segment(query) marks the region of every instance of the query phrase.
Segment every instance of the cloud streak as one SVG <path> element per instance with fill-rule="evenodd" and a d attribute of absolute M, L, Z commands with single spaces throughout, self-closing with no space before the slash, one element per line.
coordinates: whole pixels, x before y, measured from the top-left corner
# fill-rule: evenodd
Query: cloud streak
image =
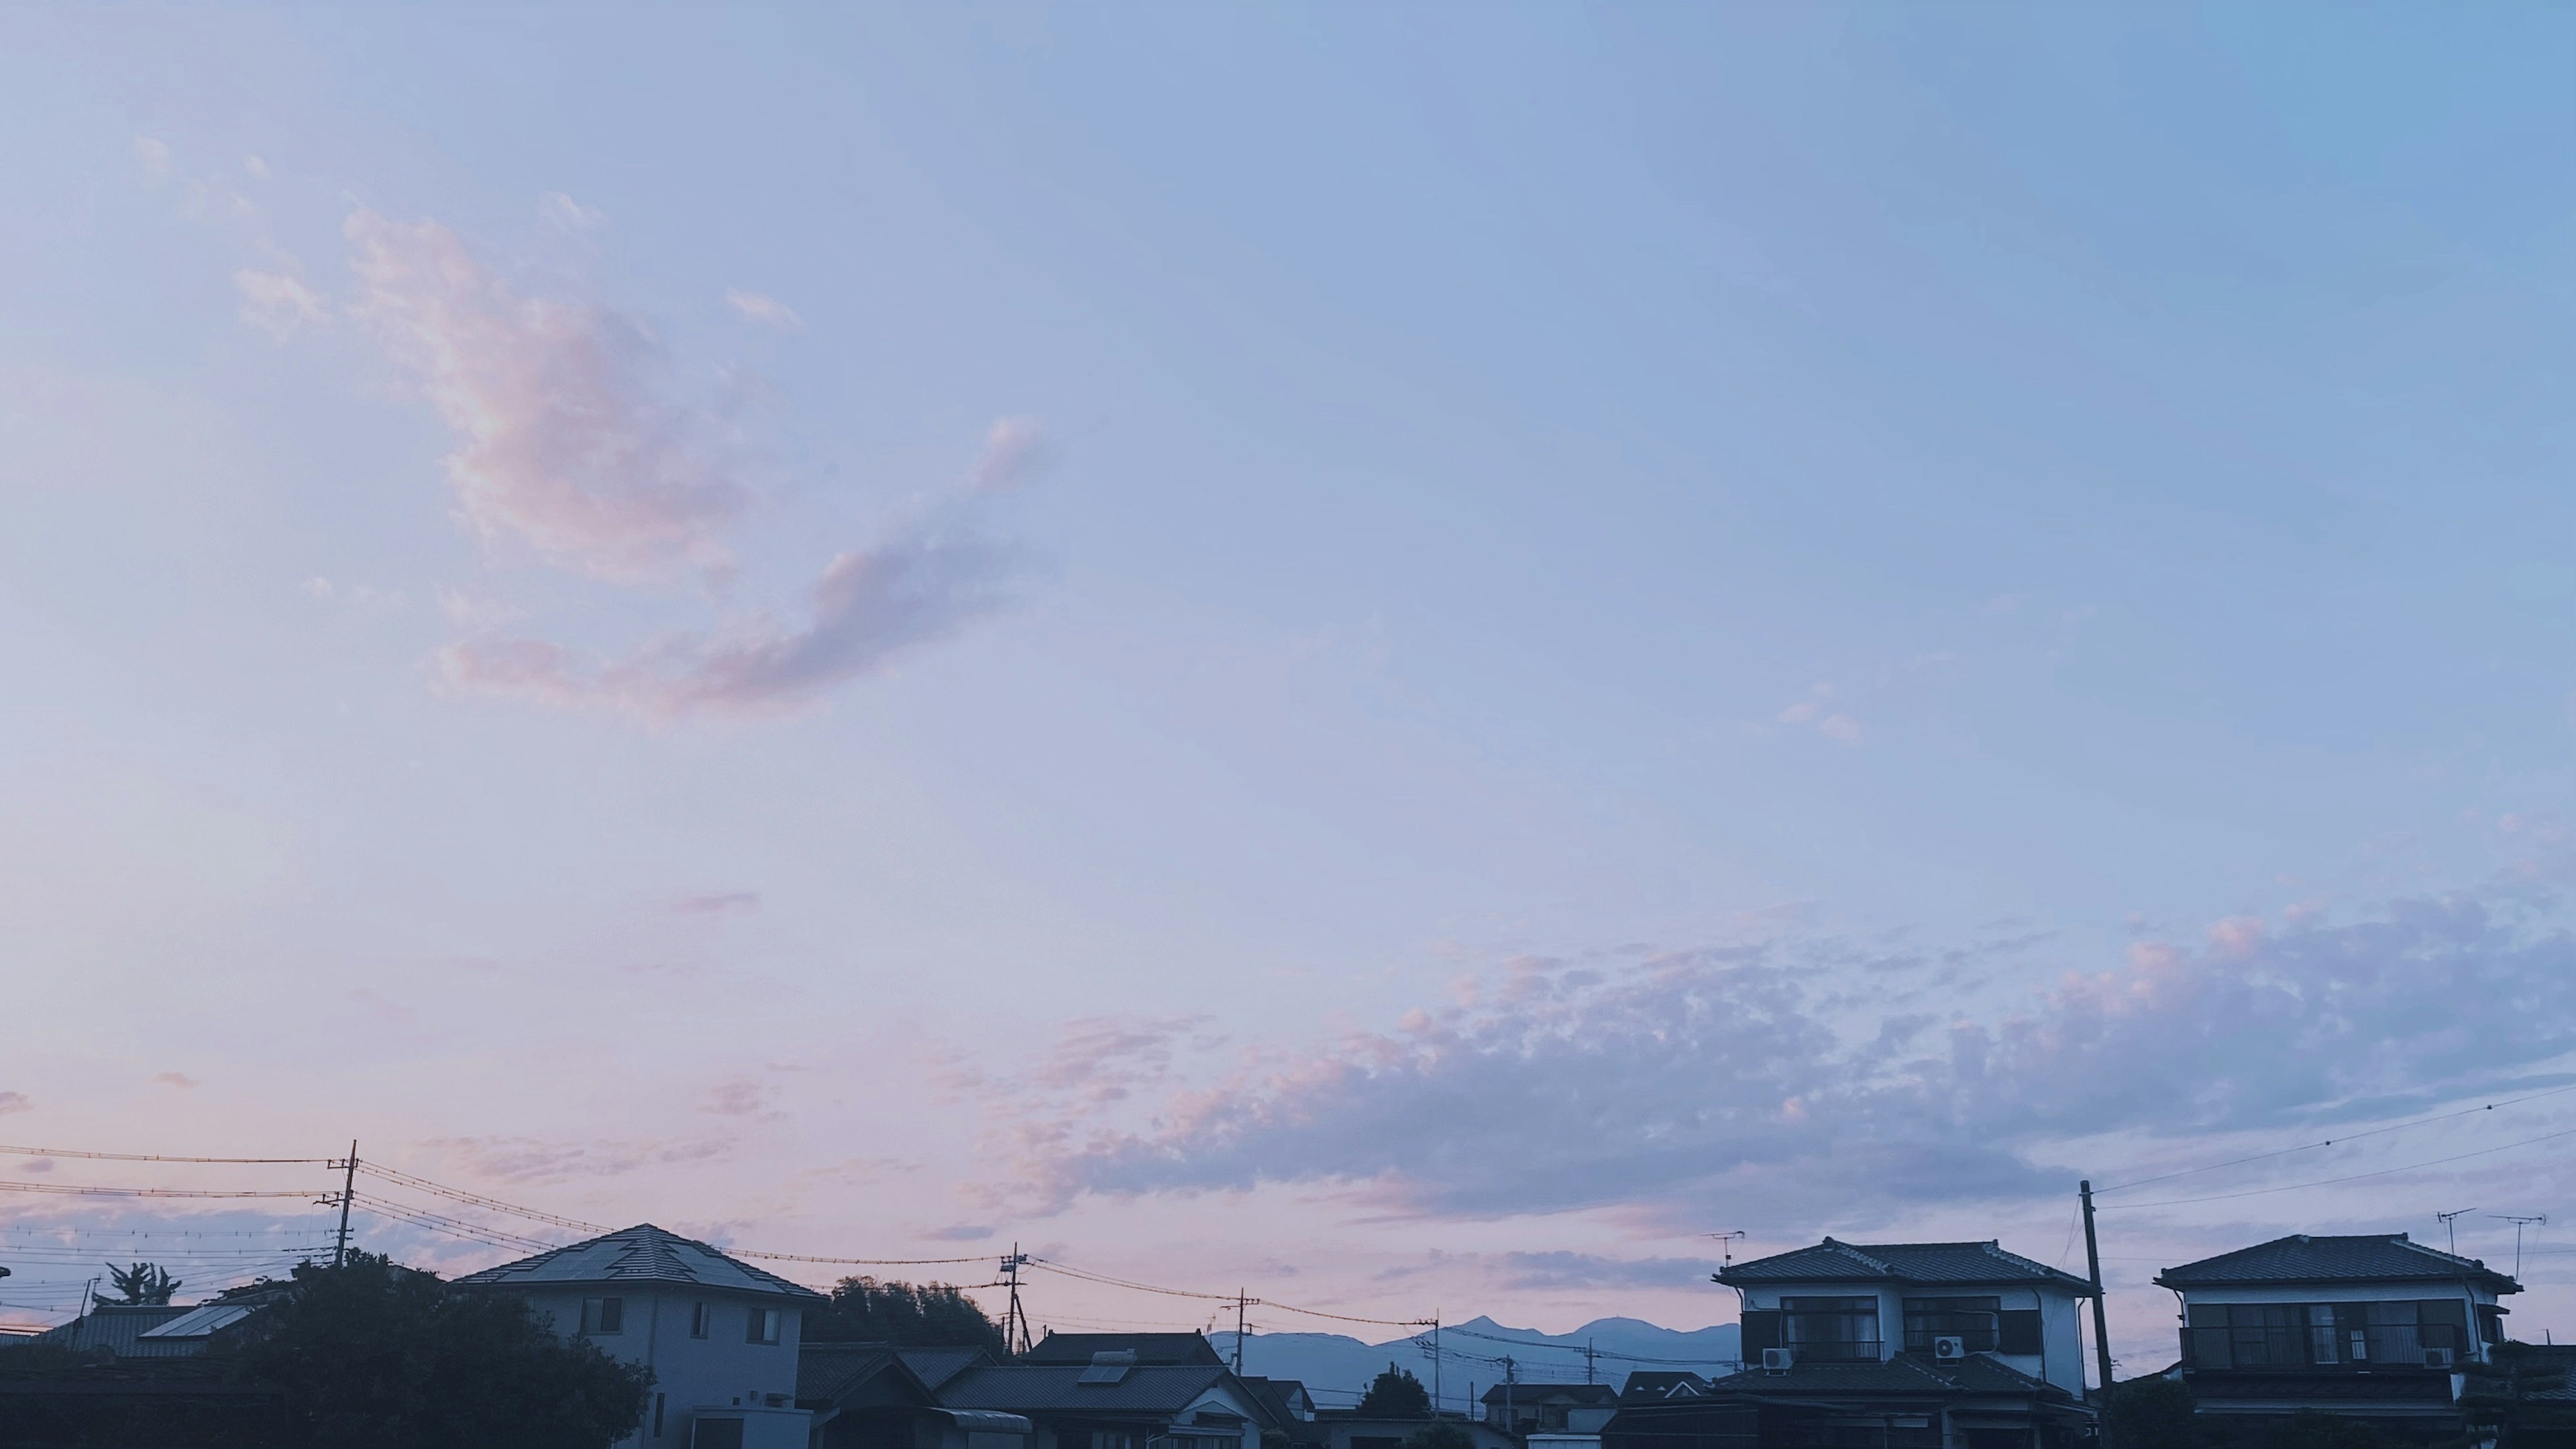
<path fill-rule="evenodd" d="M 1035 1192 L 1048 1207 L 1080 1197 L 1243 1189 L 1276 1182 L 1345 1185 L 1403 1214 L 1481 1217 L 1623 1204 L 1673 1216 L 1720 1196 L 1740 1215 L 1802 1221 L 2058 1192 L 2068 1174 L 2045 1163 L 2050 1144 L 2107 1131 L 2159 1136 L 2383 1117 L 2536 1070 L 2576 1049 L 2576 1023 L 2554 1005 L 2576 965 L 2576 943 L 2501 899 L 2401 901 L 2373 920 L 2268 933 L 2233 920 L 2202 946 L 2141 945 L 2118 971 L 2068 976 L 2026 1008 L 1978 1020 L 1937 1010 L 1958 989 L 1957 968 L 1907 957 L 1858 962 L 1829 944 L 1769 944 L 1667 955 L 1613 972 L 1527 962 L 1500 991 L 1206 1086 L 1170 1092 L 1147 1121 L 1110 1120 L 1097 1102 L 1067 1100 L 1057 1118 L 1022 1128 Z"/>
<path fill-rule="evenodd" d="M 525 695 L 563 706 L 613 708 L 662 722 L 695 717 L 749 718 L 780 715 L 809 707 L 833 688 L 881 666 L 898 652 L 943 636 L 998 605 L 1008 558 L 1000 551 L 971 539 L 908 533 L 874 549 L 842 553 L 832 560 L 811 590 L 807 620 L 793 625 L 762 616 L 720 635 L 673 635 L 621 659 L 593 662 L 543 638 L 494 636 L 451 643 L 437 657 L 448 684 L 462 691 Z"/>

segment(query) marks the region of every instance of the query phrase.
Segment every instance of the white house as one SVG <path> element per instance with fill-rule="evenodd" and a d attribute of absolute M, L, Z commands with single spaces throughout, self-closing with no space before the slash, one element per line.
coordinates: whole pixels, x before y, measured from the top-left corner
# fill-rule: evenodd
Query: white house
<path fill-rule="evenodd" d="M 1851 1437 L 1893 1449 L 2069 1449 L 2090 1434 L 2079 1311 L 2092 1290 L 2088 1281 L 2001 1249 L 1996 1242 L 1849 1245 L 1829 1237 L 1816 1245 L 1729 1266 L 1713 1277 L 1740 1293 L 1743 1372 L 1717 1380 L 1693 1415 L 1742 1418 L 1748 1432 Z M 1673 1411 L 1634 1404 L 1604 1434 L 1605 1444 L 1649 1435 Z"/>
<path fill-rule="evenodd" d="M 618 1358 L 649 1367 L 655 1375 L 644 1424 L 619 1449 L 806 1449 L 812 1415 L 796 1405 L 802 1313 L 823 1295 L 648 1223 L 459 1278 L 458 1286 L 512 1292 L 524 1298 L 564 1336 L 582 1338 Z"/>
<path fill-rule="evenodd" d="M 2474 1260 L 2415 1243 L 2402 1233 L 2340 1236 L 2294 1235 L 2166 1270 L 2154 1280 L 2180 1298 L 2181 1375 L 2191 1385 L 2203 1416 L 2247 1429 L 2306 1408 L 2365 1420 L 2401 1438 L 2423 1442 L 2455 1435 L 2465 1426 L 2457 1408 L 2460 1363 L 2486 1360 L 2504 1338 L 2502 1296 L 2521 1291 L 2517 1281 Z"/>

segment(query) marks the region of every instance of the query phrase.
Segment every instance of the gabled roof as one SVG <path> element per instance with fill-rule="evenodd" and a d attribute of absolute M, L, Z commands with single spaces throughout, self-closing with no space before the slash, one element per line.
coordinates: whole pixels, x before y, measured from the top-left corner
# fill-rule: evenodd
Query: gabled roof
<path fill-rule="evenodd" d="M 968 1369 L 944 1385 L 937 1396 L 942 1407 L 1033 1413 L 1177 1414 L 1207 1389 L 1231 1377 L 1223 1366 L 1187 1365 L 1138 1365 L 1114 1383 L 1083 1383 L 1078 1380 L 1092 1367 L 1087 1359 L 1081 1364 L 994 1364 Z"/>
<path fill-rule="evenodd" d="M 194 1311 L 184 1306 L 164 1305 L 92 1304 L 82 1316 L 35 1336 L 34 1341 L 61 1345 L 84 1353 L 103 1347 L 122 1357 L 154 1351 L 138 1341 L 145 1332 Z"/>
<path fill-rule="evenodd" d="M 895 1351 L 898 1357 L 934 1392 L 966 1369 L 993 1362 L 990 1356 L 983 1348 L 970 1346 L 899 1346 Z"/>
<path fill-rule="evenodd" d="M 2086 1280 L 2001 1249 L 1997 1241 L 1866 1245 L 1844 1243 L 1828 1236 L 1816 1245 L 1728 1266 L 1712 1277 L 1725 1285 L 1796 1283 L 1896 1283 L 1958 1285 L 2046 1283 L 2089 1296 L 2092 1287 Z"/>
<path fill-rule="evenodd" d="M 802 1342 L 799 1347 L 795 1399 L 801 1405 L 835 1405 L 852 1390 L 880 1375 L 891 1374 L 896 1382 L 926 1403 L 932 1399 L 929 1391 L 902 1361 L 893 1345 L 883 1343 Z"/>
<path fill-rule="evenodd" d="M 2501 1294 L 2522 1291 L 2512 1277 L 2487 1268 L 2481 1260 L 2462 1257 L 2415 1243 L 2403 1232 L 2394 1234 L 2322 1236 L 2296 1234 L 2165 1270 L 2154 1279 L 2158 1285 L 2176 1289 L 2229 1285 L 2407 1281 L 2472 1282 Z"/>
<path fill-rule="evenodd" d="M 1223 1366 L 1226 1361 L 1200 1332 L 1094 1333 L 1057 1333 L 1051 1331 L 1018 1361 L 1028 1364 L 1090 1364 L 1098 1352 L 1133 1351 L 1138 1365 L 1188 1365 Z"/>
<path fill-rule="evenodd" d="M 1620 1392 L 1621 1402 L 1679 1400 L 1706 1395 L 1711 1389 L 1711 1381 L 1701 1374 L 1690 1371 L 1654 1370 L 1630 1372 Z"/>
<path fill-rule="evenodd" d="M 506 1287 L 569 1285 L 695 1287 L 815 1301 L 825 1298 L 821 1293 L 730 1257 L 708 1245 L 646 1223 L 455 1279 L 458 1285 Z"/>
<path fill-rule="evenodd" d="M 1515 1407 L 1553 1402 L 1579 1404 L 1616 1402 L 1618 1391 L 1610 1385 L 1593 1383 L 1547 1382 L 1523 1382 L 1496 1384 L 1482 1395 L 1480 1402 L 1501 1406 L 1508 1399 Z"/>

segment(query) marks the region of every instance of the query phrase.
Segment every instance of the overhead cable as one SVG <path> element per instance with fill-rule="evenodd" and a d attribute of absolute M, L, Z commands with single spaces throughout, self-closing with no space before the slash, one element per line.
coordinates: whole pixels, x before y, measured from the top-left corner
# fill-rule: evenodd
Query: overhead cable
<path fill-rule="evenodd" d="M 2197 1167 L 2180 1170 L 2095 1189 L 2095 1197 L 2155 1183 L 2337 1145 L 2420 1126 L 2557 1096 L 2576 1091 L 2576 1083 L 2538 1093 L 2429 1116 Z"/>

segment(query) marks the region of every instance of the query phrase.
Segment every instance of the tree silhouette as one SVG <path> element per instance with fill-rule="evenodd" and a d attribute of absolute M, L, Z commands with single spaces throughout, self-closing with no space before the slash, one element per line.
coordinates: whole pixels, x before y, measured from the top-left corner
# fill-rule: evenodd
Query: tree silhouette
<path fill-rule="evenodd" d="M 136 1262 L 124 1269 L 108 1263 L 111 1286 L 120 1296 L 117 1302 L 127 1305 L 167 1305 L 182 1282 L 170 1276 L 165 1269 L 149 1262 Z"/>
<path fill-rule="evenodd" d="M 1428 1392 L 1414 1374 L 1391 1363 L 1386 1370 L 1377 1376 L 1356 1408 L 1360 1416 L 1384 1418 L 1423 1418 L 1431 1415 Z"/>
<path fill-rule="evenodd" d="M 842 1279 L 832 1290 L 828 1307 L 807 1310 L 801 1337 L 808 1342 L 881 1342 L 913 1346 L 979 1346 L 999 1357 L 1006 1355 L 1001 1328 L 956 1287 L 944 1284 L 915 1285 L 860 1276 Z"/>

